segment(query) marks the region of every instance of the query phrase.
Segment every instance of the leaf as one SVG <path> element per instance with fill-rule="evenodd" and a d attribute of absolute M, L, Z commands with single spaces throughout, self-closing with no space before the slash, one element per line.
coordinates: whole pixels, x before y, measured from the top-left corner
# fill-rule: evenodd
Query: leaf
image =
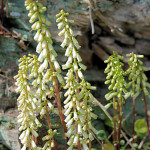
<path fill-rule="evenodd" d="M 105 150 L 107 148 L 109 150 L 115 150 L 115 148 L 114 147 L 108 139 L 106 139 L 107 144 L 104 144 L 105 148 L 103 146 L 102 150 Z"/>
<path fill-rule="evenodd" d="M 99 130 L 97 134 L 97 138 L 100 140 L 105 140 L 107 137 L 107 135 L 105 131 L 103 130 Z"/>
<path fill-rule="evenodd" d="M 145 119 L 138 119 L 137 121 L 136 119 L 135 126 L 135 132 L 141 137 L 145 136 L 145 135 L 148 131 L 147 125 L 145 121 Z"/>

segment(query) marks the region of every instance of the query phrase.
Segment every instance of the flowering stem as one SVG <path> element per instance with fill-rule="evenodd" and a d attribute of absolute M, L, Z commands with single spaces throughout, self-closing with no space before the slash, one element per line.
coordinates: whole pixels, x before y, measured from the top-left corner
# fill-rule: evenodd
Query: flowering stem
<path fill-rule="evenodd" d="M 36 145 L 37 146 L 38 146 L 38 142 L 36 137 L 32 134 L 33 139 Z"/>
<path fill-rule="evenodd" d="M 148 128 L 149 140 L 150 140 L 150 128 L 149 128 L 148 110 L 147 110 L 147 101 L 146 101 L 146 95 L 144 91 L 143 83 L 142 83 L 142 75 L 140 74 L 140 79 L 141 79 L 141 87 L 142 87 L 143 97 L 144 98 L 144 104 L 145 104 L 145 115 L 146 115 L 147 128 Z M 150 141 L 149 142 L 150 142 Z"/>
<path fill-rule="evenodd" d="M 78 83 L 79 83 L 79 79 L 77 71 L 75 71 L 76 78 Z M 81 147 L 80 140 L 78 140 L 78 150 L 81 150 Z M 76 133 L 78 129 L 78 121 L 76 121 Z M 77 89 L 78 93 L 80 92 L 79 88 Z M 80 99 L 79 102 L 81 101 Z M 74 104 L 75 106 L 75 103 Z M 80 139 L 80 138 L 79 137 L 79 139 Z"/>
<path fill-rule="evenodd" d="M 54 86 L 55 87 L 56 99 L 59 112 L 60 117 L 64 132 L 65 133 L 67 132 L 66 124 L 64 120 L 64 114 L 62 112 L 61 102 L 59 92 L 58 83 L 56 77 L 54 76 L 53 78 L 55 83 Z M 47 47 L 47 54 L 50 67 L 51 71 L 54 72 L 54 67 L 50 59 L 50 56 L 48 46 Z M 66 134 L 65 136 L 67 142 L 68 141 L 68 137 L 67 139 Z"/>
<path fill-rule="evenodd" d="M 133 137 L 132 143 L 134 143 L 134 133 L 135 121 L 135 98 L 133 96 L 133 121 L 132 134 L 132 139 Z"/>
<path fill-rule="evenodd" d="M 49 116 L 49 112 L 47 106 L 47 101 L 45 99 L 44 104 L 46 109 L 46 113 L 48 125 L 49 129 L 53 129 L 51 127 L 50 117 Z M 54 138 L 54 135 L 52 138 L 54 142 L 54 150 L 57 150 L 56 145 Z M 50 138 L 49 144 L 51 145 L 51 140 Z"/>
<path fill-rule="evenodd" d="M 65 134 L 67 131 L 66 125 L 64 120 L 64 116 L 62 112 L 61 102 L 59 92 L 58 83 L 56 77 L 54 76 L 53 78 L 55 83 L 54 86 L 56 95 L 55 99 L 56 98 L 58 109 L 59 110 L 59 114 L 63 128 Z M 48 60 L 50 67 L 51 71 L 54 72 L 55 72 L 53 64 L 50 58 L 50 56 L 49 51 L 50 51 L 48 46 L 47 44 L 47 49 L 46 47 Z M 38 16 L 40 21 L 42 22 L 41 16 L 39 14 Z M 68 141 L 68 139 L 65 135 L 66 141 Z"/>
<path fill-rule="evenodd" d="M 30 136 L 28 136 L 28 146 L 29 150 L 31 150 L 31 145 Z M 27 66 L 26 71 L 26 76 L 28 76 L 28 60 L 26 60 L 26 68 Z M 26 96 L 28 100 L 28 95 L 27 86 L 26 88 Z M 29 127 L 29 123 L 27 121 L 26 125 L 28 129 Z M 28 82 L 27 77 L 26 79 L 26 85 L 29 85 L 27 84 Z M 27 108 L 25 110 L 27 113 Z M 28 117 L 28 114 L 27 115 Z"/>
<path fill-rule="evenodd" d="M 120 100 L 120 105 L 118 101 L 118 107 L 119 105 L 118 110 L 118 118 L 119 122 L 118 135 L 118 140 L 117 138 L 118 142 L 117 149 L 120 150 L 120 136 L 121 132 L 122 118 L 122 97 Z"/>
<path fill-rule="evenodd" d="M 113 113 L 114 119 L 113 117 L 114 127 L 114 131 L 113 142 L 115 145 L 116 137 L 116 113 L 115 106 L 116 108 L 115 103 L 115 98 L 113 98 Z"/>

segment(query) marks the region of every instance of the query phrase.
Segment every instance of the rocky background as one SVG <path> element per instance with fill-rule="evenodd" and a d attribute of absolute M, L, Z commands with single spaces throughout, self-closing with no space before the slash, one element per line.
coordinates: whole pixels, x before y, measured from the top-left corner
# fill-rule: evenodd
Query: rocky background
<path fill-rule="evenodd" d="M 150 70 L 150 4 L 149 0 L 95 0 L 95 6 L 87 0 L 41 0 L 47 7 L 46 17 L 53 23 L 50 29 L 54 42 L 54 46 L 59 55 L 58 58 L 59 62 L 63 64 L 67 59 L 63 56 L 64 52 L 59 45 L 62 40 L 57 34 L 58 32 L 55 20 L 56 19 L 55 15 L 62 9 L 70 13 L 70 18 L 76 21 L 72 25 L 79 42 L 82 47 L 80 51 L 84 64 L 88 66 L 85 76 L 88 81 L 97 86 L 97 91 L 94 92 L 95 96 L 99 101 L 104 102 L 104 95 L 107 91 L 105 85 L 104 87 L 105 76 L 103 72 L 106 65 L 102 62 L 106 59 L 115 51 L 124 56 L 128 53 L 133 52 L 137 54 L 144 54 L 145 56 L 143 60 L 146 67 Z M 6 149 L 15 150 L 20 150 L 20 144 L 18 140 L 18 125 L 16 121 L 17 112 L 16 103 L 17 103 L 16 99 L 17 95 L 15 92 L 15 86 L 13 77 L 17 72 L 18 68 L 17 66 L 19 58 L 24 55 L 30 53 L 34 54 L 35 52 L 36 43 L 33 39 L 34 32 L 31 32 L 30 24 L 28 22 L 27 12 L 24 6 L 24 0 L 1 0 L 0 9 L 1 9 L 0 22 L 0 150 Z M 144 114 L 144 109 L 139 109 L 144 105 L 139 102 L 136 108 L 136 110 L 139 116 Z M 124 59 L 126 69 L 127 66 L 127 59 Z M 128 108 L 127 114 L 133 108 Z M 149 70 L 147 74 L 150 78 Z M 128 120 L 131 122 L 132 118 Z M 101 124 L 102 128 L 105 126 Z"/>

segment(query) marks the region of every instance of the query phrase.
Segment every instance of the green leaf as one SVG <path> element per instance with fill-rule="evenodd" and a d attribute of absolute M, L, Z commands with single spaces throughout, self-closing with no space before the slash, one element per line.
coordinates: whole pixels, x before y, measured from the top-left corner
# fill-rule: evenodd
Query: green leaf
<path fill-rule="evenodd" d="M 100 140 L 105 140 L 107 136 L 106 132 L 103 130 L 99 130 L 97 134 L 97 138 Z"/>
<path fill-rule="evenodd" d="M 145 121 L 145 119 L 138 119 L 137 121 L 136 119 L 135 126 L 135 132 L 141 137 L 145 136 L 145 135 L 148 131 L 147 125 Z"/>

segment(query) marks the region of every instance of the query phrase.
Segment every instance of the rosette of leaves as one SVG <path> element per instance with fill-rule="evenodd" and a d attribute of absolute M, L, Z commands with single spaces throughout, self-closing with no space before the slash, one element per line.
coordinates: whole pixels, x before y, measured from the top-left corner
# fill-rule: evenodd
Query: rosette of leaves
<path fill-rule="evenodd" d="M 68 143 L 67 143 L 69 146 L 68 150 L 72 150 L 74 147 L 78 147 L 78 150 L 82 149 L 86 150 L 91 149 L 91 141 L 94 139 L 92 133 L 92 132 L 96 130 L 94 129 L 91 123 L 91 117 L 95 118 L 97 117 L 93 112 L 92 114 L 92 109 L 89 103 L 93 101 L 93 96 L 90 91 L 95 89 L 95 87 L 91 86 L 90 83 L 86 82 L 82 73 L 82 70 L 86 70 L 86 66 L 82 64 L 82 60 L 77 50 L 81 47 L 80 46 L 78 42 L 74 36 L 74 32 L 68 24 L 73 22 L 73 20 L 70 20 L 66 17 L 70 14 L 69 13 L 65 13 L 62 9 L 60 13 L 56 15 L 58 17 L 56 21 L 56 22 L 60 22 L 57 25 L 59 30 L 60 28 L 61 30 L 58 35 L 60 36 L 64 35 L 64 39 L 61 45 L 61 47 L 66 48 L 65 56 L 69 57 L 68 58 L 67 63 L 63 65 L 63 69 L 68 69 L 68 71 L 65 78 L 66 84 L 64 87 L 65 90 L 67 90 L 64 95 L 66 98 L 64 102 L 65 106 L 64 105 L 66 119 L 65 119 L 68 130 L 67 134 L 66 134 L 69 139 Z"/>
<path fill-rule="evenodd" d="M 123 100 L 123 95 L 126 94 L 127 94 L 126 85 L 127 84 L 124 78 L 125 73 L 123 69 L 122 70 L 123 63 L 121 62 L 124 58 L 124 57 L 119 55 L 115 52 L 113 52 L 113 56 L 112 54 L 106 61 L 105 59 L 105 63 L 107 63 L 107 66 L 105 70 L 105 73 L 107 73 L 107 75 L 106 79 L 105 84 L 110 84 L 108 88 L 111 91 L 105 95 L 105 98 L 108 100 L 113 100 L 113 104 L 114 120 L 114 143 L 116 140 L 116 131 L 117 127 L 116 118 L 116 108 L 118 111 L 118 121 L 119 119 L 118 128 L 117 136 L 118 144 L 118 148 L 120 148 L 120 133 L 121 129 L 122 115 L 122 107 L 124 99 Z"/>
<path fill-rule="evenodd" d="M 148 89 L 150 88 L 150 84 L 147 82 L 148 78 L 146 76 L 144 72 L 149 70 L 147 68 L 143 66 L 143 62 L 139 59 L 145 57 L 142 55 L 137 55 L 133 53 L 131 53 L 126 56 L 131 58 L 128 60 L 129 68 L 126 72 L 126 74 L 129 74 L 129 78 L 130 82 L 127 85 L 128 89 L 130 86 L 132 87 L 130 91 L 130 92 L 127 93 L 126 96 L 127 97 L 131 95 L 131 96 L 133 99 L 133 137 L 134 135 L 134 131 L 135 115 L 135 99 L 138 97 L 141 92 L 143 93 L 143 97 L 145 106 L 145 112 L 147 125 L 148 129 L 149 137 L 150 140 L 150 134 L 149 121 L 148 117 L 147 106 L 146 95 L 150 96 Z"/>

